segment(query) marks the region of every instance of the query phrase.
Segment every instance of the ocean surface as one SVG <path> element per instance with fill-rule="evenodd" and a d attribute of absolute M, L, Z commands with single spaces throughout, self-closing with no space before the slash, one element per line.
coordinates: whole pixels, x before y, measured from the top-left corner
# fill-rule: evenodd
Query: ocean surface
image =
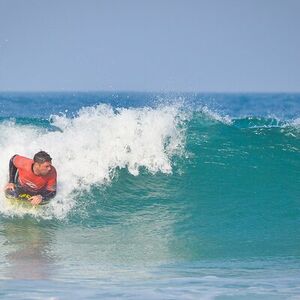
<path fill-rule="evenodd" d="M 0 95 L 0 187 L 4 187 L 8 177 L 8 160 L 15 154 L 31 157 L 39 150 L 49 151 L 58 172 L 58 195 L 49 205 L 38 209 L 23 209 L 10 205 L 1 193 L 0 200 L 0 299 L 300 299 L 300 94 L 231 94 L 106 92 L 66 93 L 1 93 Z"/>

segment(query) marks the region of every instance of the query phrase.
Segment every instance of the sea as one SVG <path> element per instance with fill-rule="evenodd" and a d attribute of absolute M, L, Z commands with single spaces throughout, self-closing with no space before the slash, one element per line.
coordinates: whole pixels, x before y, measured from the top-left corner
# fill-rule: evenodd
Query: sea
<path fill-rule="evenodd" d="M 0 299 L 210 299 L 300 299 L 300 94 L 282 93 L 213 93 L 129 92 L 0 92 L 0 186 L 2 190 L 8 180 L 8 165 L 10 157 L 17 154 L 32 158 L 37 151 L 44 150 L 50 154 L 58 174 L 58 194 L 47 206 L 29 209 L 10 204 L 1 192 L 0 197 Z"/>

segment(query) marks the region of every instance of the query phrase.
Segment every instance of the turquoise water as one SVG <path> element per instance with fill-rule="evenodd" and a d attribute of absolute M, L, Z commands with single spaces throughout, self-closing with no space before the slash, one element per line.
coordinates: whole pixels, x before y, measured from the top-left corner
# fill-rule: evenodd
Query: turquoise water
<path fill-rule="evenodd" d="M 0 199 L 0 297 L 7 299 L 114 299 L 118 298 L 143 299 L 297 299 L 300 294 L 300 139 L 300 94 L 166 94 L 165 93 L 0 93 L 0 170 L 2 187 L 7 179 L 8 159 L 16 153 L 32 157 L 39 149 L 48 150 L 59 173 L 58 195 L 48 207 L 37 210 L 25 211 L 9 206 L 2 195 Z"/>

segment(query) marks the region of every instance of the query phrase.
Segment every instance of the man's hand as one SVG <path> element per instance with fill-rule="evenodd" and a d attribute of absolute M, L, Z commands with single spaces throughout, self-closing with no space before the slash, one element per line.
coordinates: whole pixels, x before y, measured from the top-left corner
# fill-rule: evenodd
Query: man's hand
<path fill-rule="evenodd" d="M 31 197 L 27 200 L 30 201 L 32 205 L 39 205 L 42 201 L 42 196 L 40 195 L 36 195 Z"/>
<path fill-rule="evenodd" d="M 6 191 L 8 189 L 14 191 L 15 189 L 15 184 L 13 183 L 8 183 L 5 188 Z"/>

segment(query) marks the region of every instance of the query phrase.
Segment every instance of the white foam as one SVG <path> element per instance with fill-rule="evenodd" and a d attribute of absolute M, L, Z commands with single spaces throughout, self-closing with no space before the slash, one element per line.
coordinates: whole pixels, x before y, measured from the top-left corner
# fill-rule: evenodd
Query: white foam
<path fill-rule="evenodd" d="M 300 117 L 295 119 L 291 122 L 291 125 L 297 129 L 300 129 Z"/>
<path fill-rule="evenodd" d="M 49 152 L 53 159 L 53 164 L 58 172 L 58 195 L 48 209 L 41 210 L 44 217 L 64 217 L 75 204 L 71 194 L 75 191 L 79 192 L 90 188 L 93 184 L 103 184 L 111 181 L 117 168 L 127 168 L 130 173 L 135 176 L 139 174 L 141 167 L 145 167 L 151 173 L 161 172 L 169 175 L 172 171 L 171 157 L 184 149 L 184 133 L 178 124 L 183 120 L 180 116 L 178 106 L 165 106 L 154 109 L 146 108 L 127 109 L 123 108 L 115 109 L 108 105 L 98 105 L 100 106 L 82 108 L 74 118 L 69 118 L 64 115 L 52 116 L 52 124 L 62 130 L 52 132 L 37 127 L 16 125 L 13 121 L 0 124 L 0 149 L 1 153 L 0 178 L 0 185 L 4 186 L 7 179 L 9 158 L 16 153 L 22 155 L 31 157 L 41 149 Z M 5 213 L 11 213 L 2 196 L 0 203 L 0 212 Z"/>

